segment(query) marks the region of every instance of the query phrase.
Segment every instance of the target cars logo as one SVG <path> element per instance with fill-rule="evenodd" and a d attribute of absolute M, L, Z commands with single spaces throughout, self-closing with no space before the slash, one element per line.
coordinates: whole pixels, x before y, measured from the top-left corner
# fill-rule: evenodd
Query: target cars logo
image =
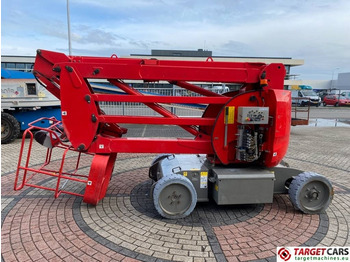
<path fill-rule="evenodd" d="M 276 258 L 277 256 L 277 262 L 285 262 L 306 261 L 350 261 L 350 247 L 277 247 Z"/>
<path fill-rule="evenodd" d="M 278 250 L 277 255 L 281 260 L 286 261 L 290 260 L 291 256 L 291 253 L 288 248 L 280 248 L 280 250 Z"/>

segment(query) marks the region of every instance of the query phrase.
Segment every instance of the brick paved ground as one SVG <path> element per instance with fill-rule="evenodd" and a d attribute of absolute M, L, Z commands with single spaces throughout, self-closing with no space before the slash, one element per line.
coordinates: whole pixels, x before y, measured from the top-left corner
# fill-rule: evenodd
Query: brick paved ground
<path fill-rule="evenodd" d="M 273 204 L 219 207 L 212 203 L 200 203 L 188 218 L 175 221 L 160 218 L 154 209 L 148 195 L 150 185 L 147 168 L 154 156 L 150 155 L 119 154 L 106 196 L 102 202 L 95 207 L 84 204 L 81 198 L 67 195 L 54 200 L 52 192 L 29 188 L 13 192 L 13 185 L 19 146 L 19 140 L 12 144 L 2 146 L 2 206 L 2 260 L 7 261 L 163 261 L 249 261 L 253 260 L 274 261 L 276 246 L 319 245 L 349 246 L 350 200 L 350 128 L 292 127 L 290 150 L 285 159 L 291 167 L 317 172 L 325 175 L 333 182 L 335 190 L 334 200 L 326 213 L 318 215 L 304 215 L 294 209 L 287 195 L 275 195 Z M 40 157 L 44 155 L 41 147 L 36 145 L 34 149 L 35 161 L 31 164 L 36 166 L 43 162 Z M 82 160 L 80 173 L 88 173 L 91 157 L 84 156 Z M 72 184 L 67 187 L 77 193 L 84 189 L 81 185 Z M 41 185 L 53 186 L 55 181 L 47 178 Z M 73 158 L 69 155 L 67 164 L 73 164 Z M 54 160 L 60 159 L 59 155 L 54 155 Z"/>

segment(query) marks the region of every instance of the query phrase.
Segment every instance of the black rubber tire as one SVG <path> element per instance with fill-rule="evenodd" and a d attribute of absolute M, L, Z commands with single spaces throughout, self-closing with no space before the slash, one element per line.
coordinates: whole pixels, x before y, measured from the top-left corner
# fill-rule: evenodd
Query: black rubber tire
<path fill-rule="evenodd" d="M 327 209 L 333 198 L 333 189 L 332 185 L 329 180 L 325 177 L 316 173 L 310 172 L 303 172 L 294 178 L 291 183 L 289 187 L 289 196 L 291 201 L 295 207 L 305 213 L 309 214 L 313 214 L 320 213 Z M 320 192 L 325 194 L 320 201 L 316 200 L 312 203 L 306 195 L 305 193 L 305 189 L 309 189 L 307 186 L 311 187 L 313 183 L 319 184 L 317 185 L 322 188 Z M 306 205 L 309 200 L 310 206 Z"/>
<path fill-rule="evenodd" d="M 165 218 L 170 219 L 176 219 L 183 218 L 191 214 L 195 207 L 197 202 L 197 194 L 195 189 L 193 185 L 189 179 L 181 175 L 177 174 L 173 174 L 166 176 L 162 177 L 156 184 L 153 191 L 153 199 L 155 208 L 160 215 Z M 180 200 L 173 205 L 173 195 L 179 194 L 174 202 L 178 199 Z M 174 191 L 172 195 L 167 197 L 167 191 Z M 180 192 L 176 191 L 180 188 Z M 179 205 L 178 209 L 178 203 L 182 203 Z"/>
<path fill-rule="evenodd" d="M 150 197 L 153 202 L 154 200 L 153 196 L 154 192 L 154 189 L 157 183 L 158 182 L 156 182 L 152 180 L 152 183 L 150 191 Z"/>
<path fill-rule="evenodd" d="M 324 102 L 323 101 L 323 106 L 327 106 L 328 105 Z"/>
<path fill-rule="evenodd" d="M 1 144 L 5 144 L 10 143 L 16 139 L 19 136 L 20 132 L 20 125 L 16 118 L 10 114 L 2 112 L 1 115 Z"/>
<path fill-rule="evenodd" d="M 336 102 L 334 106 L 337 107 L 339 106 L 338 102 Z"/>

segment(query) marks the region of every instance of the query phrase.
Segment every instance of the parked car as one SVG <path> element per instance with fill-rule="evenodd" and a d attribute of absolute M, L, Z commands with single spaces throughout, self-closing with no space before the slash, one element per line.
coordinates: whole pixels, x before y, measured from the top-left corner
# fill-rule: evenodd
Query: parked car
<path fill-rule="evenodd" d="M 341 95 L 346 97 L 350 99 L 350 91 L 345 91 L 341 93 Z"/>
<path fill-rule="evenodd" d="M 328 95 L 324 98 L 323 103 L 324 106 L 330 105 L 337 106 L 342 106 L 349 105 L 350 107 L 350 98 L 346 97 L 347 96 L 337 95 Z"/>
<path fill-rule="evenodd" d="M 328 95 L 330 95 L 332 94 L 328 91 L 320 91 L 319 93 L 318 91 L 318 95 L 321 99 L 323 103 L 324 98 Z"/>
<path fill-rule="evenodd" d="M 312 105 L 316 106 L 320 106 L 321 104 L 321 98 L 312 90 L 292 90 L 292 103 L 297 105 L 300 106 L 304 106 L 308 105 L 312 106 Z"/>

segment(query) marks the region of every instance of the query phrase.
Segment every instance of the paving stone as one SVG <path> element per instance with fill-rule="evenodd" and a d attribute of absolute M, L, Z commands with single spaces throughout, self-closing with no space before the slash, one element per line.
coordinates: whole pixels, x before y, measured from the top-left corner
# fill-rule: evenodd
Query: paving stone
<path fill-rule="evenodd" d="M 169 249 L 169 248 L 156 245 L 153 245 L 149 248 L 152 250 L 161 252 L 165 253 L 168 253 Z"/>
<path fill-rule="evenodd" d="M 209 256 L 208 252 L 193 251 L 189 251 L 189 256 L 198 257 L 209 257 Z"/>
<path fill-rule="evenodd" d="M 190 262 L 194 261 L 192 257 L 178 255 L 174 255 L 173 260 L 176 261 Z"/>
<path fill-rule="evenodd" d="M 175 255 L 188 256 L 189 252 L 190 251 L 178 249 L 171 249 L 170 247 L 169 252 L 169 253 Z"/>
<path fill-rule="evenodd" d="M 138 246 L 135 250 L 135 252 L 137 252 L 145 255 L 152 256 L 152 255 L 154 252 L 154 251 L 147 248 L 139 247 Z"/>
<path fill-rule="evenodd" d="M 193 251 L 202 251 L 202 246 L 198 245 L 197 246 L 191 245 L 183 245 L 183 249 Z"/>
<path fill-rule="evenodd" d="M 156 252 L 152 255 L 155 257 L 167 260 L 171 260 L 173 257 L 173 255 L 160 252 Z"/>

